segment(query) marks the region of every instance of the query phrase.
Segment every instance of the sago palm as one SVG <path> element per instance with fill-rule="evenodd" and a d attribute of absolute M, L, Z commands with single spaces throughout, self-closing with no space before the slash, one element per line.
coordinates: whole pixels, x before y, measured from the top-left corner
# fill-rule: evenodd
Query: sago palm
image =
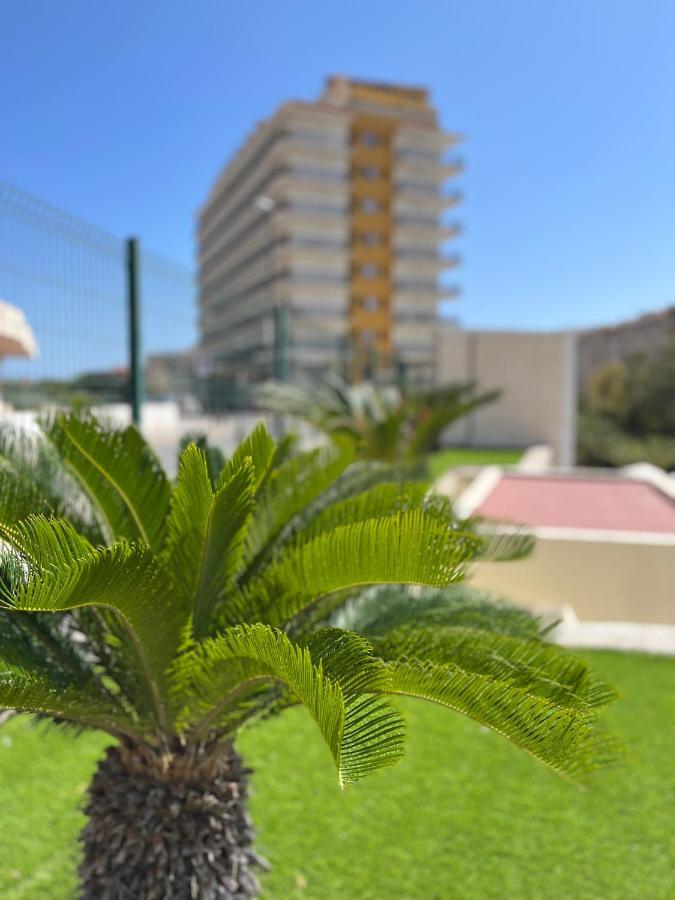
<path fill-rule="evenodd" d="M 264 385 L 257 391 L 257 398 L 262 408 L 301 419 L 333 437 L 341 437 L 353 441 L 361 458 L 396 463 L 412 464 L 437 447 L 443 430 L 481 406 L 494 402 L 499 396 L 499 391 L 478 392 L 473 384 L 469 383 L 432 387 L 424 389 L 394 386 L 379 386 L 369 382 L 351 385 L 334 375 L 317 384 L 307 385 L 271 382 Z"/>
<path fill-rule="evenodd" d="M 560 773 L 578 777 L 606 761 L 611 751 L 595 727 L 596 710 L 613 695 L 581 662 L 543 641 L 529 615 L 448 594 L 442 587 L 461 581 L 467 562 L 485 550 L 483 539 L 458 527 L 448 507 L 417 484 L 381 483 L 367 488 L 347 449 L 336 447 L 291 455 L 289 442 L 277 443 L 259 426 L 225 464 L 214 487 L 204 453 L 193 444 L 183 450 L 176 481 L 172 485 L 138 431 L 109 432 L 92 419 L 57 417 L 30 465 L 9 447 L 0 466 L 0 536 L 3 545 L 0 623 L 0 706 L 109 734 L 112 742 L 89 787 L 80 875 L 84 898 L 246 898 L 257 894 L 252 828 L 246 809 L 248 771 L 234 748 L 239 729 L 296 704 L 304 705 L 329 748 L 342 786 L 398 761 L 404 750 L 403 722 L 390 697 L 418 696 L 460 712 L 495 730 Z"/>

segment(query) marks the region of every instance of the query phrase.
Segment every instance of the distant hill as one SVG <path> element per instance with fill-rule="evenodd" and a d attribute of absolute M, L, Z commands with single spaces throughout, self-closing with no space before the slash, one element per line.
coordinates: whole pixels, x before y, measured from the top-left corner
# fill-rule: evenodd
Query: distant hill
<path fill-rule="evenodd" d="M 617 325 L 602 327 L 579 332 L 578 343 L 578 373 L 580 386 L 584 386 L 595 371 L 609 362 L 622 361 L 635 354 L 652 352 L 670 339 L 675 339 L 675 306 L 671 306 L 663 311 L 647 314 Z"/>

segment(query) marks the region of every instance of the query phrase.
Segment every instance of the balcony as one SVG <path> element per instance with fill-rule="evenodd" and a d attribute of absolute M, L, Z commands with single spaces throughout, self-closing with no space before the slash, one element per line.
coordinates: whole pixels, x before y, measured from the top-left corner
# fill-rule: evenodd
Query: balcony
<path fill-rule="evenodd" d="M 461 253 L 443 253 L 440 258 L 441 260 L 441 268 L 446 269 L 455 268 L 461 265 L 462 261 Z"/>
<path fill-rule="evenodd" d="M 442 164 L 443 177 L 447 179 L 456 177 L 463 172 L 465 167 L 462 159 L 455 159 Z"/>
<path fill-rule="evenodd" d="M 448 209 L 456 207 L 462 202 L 463 196 L 461 192 L 456 190 L 446 194 L 442 195 L 443 208 Z"/>

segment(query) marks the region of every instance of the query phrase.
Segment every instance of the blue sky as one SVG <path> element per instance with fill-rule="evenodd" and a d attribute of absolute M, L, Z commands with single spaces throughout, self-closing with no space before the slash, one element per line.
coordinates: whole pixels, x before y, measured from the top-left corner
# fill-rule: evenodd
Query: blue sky
<path fill-rule="evenodd" d="M 675 302 L 675 3 L 669 0 L 641 3 L 598 0 L 422 2 L 236 2 L 119 0 L 115 3 L 28 1 L 4 4 L 0 34 L 1 105 L 0 176 L 121 236 L 137 232 L 153 249 L 188 264 L 194 259 L 193 216 L 219 169 L 258 119 L 266 117 L 285 98 L 314 99 L 329 72 L 430 86 L 444 126 L 467 135 L 461 153 L 468 166 L 459 183 L 466 200 L 458 213 L 467 231 L 457 247 L 466 262 L 454 276 L 464 291 L 450 311 L 466 326 L 538 329 L 574 327 L 614 321 Z"/>

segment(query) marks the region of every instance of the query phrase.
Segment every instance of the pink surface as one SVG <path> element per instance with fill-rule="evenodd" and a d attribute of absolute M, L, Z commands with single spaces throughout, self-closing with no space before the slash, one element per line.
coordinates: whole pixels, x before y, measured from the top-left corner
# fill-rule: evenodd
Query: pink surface
<path fill-rule="evenodd" d="M 637 481 L 584 478 L 560 478 L 503 476 L 477 511 L 485 517 L 515 521 L 526 525 L 648 532 L 675 532 L 675 503 L 651 485 Z"/>

